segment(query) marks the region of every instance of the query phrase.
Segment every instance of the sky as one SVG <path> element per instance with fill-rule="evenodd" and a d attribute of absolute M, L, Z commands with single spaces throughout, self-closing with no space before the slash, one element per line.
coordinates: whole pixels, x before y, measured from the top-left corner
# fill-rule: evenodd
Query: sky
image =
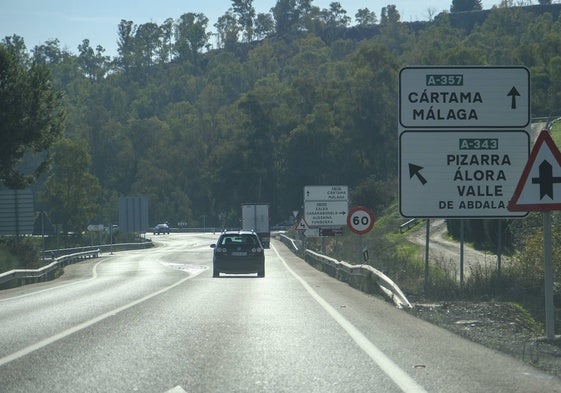
<path fill-rule="evenodd" d="M 0 39 L 16 34 L 24 38 L 28 51 L 50 39 L 59 39 L 62 48 L 77 54 L 77 47 L 85 39 L 90 39 L 90 46 L 94 48 L 100 45 L 106 49 L 105 55 L 116 56 L 117 52 L 118 25 L 123 18 L 137 25 L 150 22 L 161 24 L 168 18 L 176 19 L 186 12 L 203 13 L 209 20 L 209 29 L 213 29 L 213 25 L 231 6 L 232 0 L 87 0 L 0 0 Z M 381 14 L 381 9 L 389 4 L 395 5 L 401 16 L 402 21 L 428 20 L 430 14 L 435 15 L 444 10 L 449 10 L 452 0 L 338 0 L 342 7 L 353 20 L 358 9 L 368 8 L 379 18 Z M 253 0 L 253 5 L 257 13 L 268 13 L 275 4 L 277 0 Z M 311 5 L 324 9 L 335 0 L 313 0 Z M 487 9 L 500 3 L 500 0 L 482 0 L 483 8 Z"/>

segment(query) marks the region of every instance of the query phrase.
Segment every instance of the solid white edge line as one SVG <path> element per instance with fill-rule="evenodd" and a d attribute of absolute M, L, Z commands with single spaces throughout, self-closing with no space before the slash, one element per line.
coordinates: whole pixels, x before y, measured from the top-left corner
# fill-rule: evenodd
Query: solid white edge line
<path fill-rule="evenodd" d="M 289 267 L 287 263 L 274 246 L 270 245 L 283 263 L 285 267 L 301 284 L 306 290 L 329 314 L 349 335 L 357 344 L 378 366 L 387 376 L 393 380 L 396 385 L 404 392 L 411 393 L 427 393 L 427 391 L 414 380 L 379 349 L 351 323 L 326 301 L 301 277 Z"/>
<path fill-rule="evenodd" d="M 79 284 L 93 280 L 97 279 L 97 266 L 105 260 L 101 260 L 96 263 L 92 269 L 92 277 L 74 282 L 66 284 L 59 285 L 41 290 L 36 291 L 28 293 L 7 298 L 3 299 L 0 299 L 0 302 L 4 302 L 12 300 L 19 299 L 31 296 L 50 291 L 60 289 Z"/>
<path fill-rule="evenodd" d="M 0 367 L 10 362 L 20 358 L 64 338 L 81 330 L 89 327 L 101 321 L 117 314 L 161 294 L 166 292 L 188 280 L 198 275 L 197 273 L 193 275 L 190 275 L 171 285 L 150 294 L 128 304 L 117 308 L 111 311 L 107 312 L 87 321 L 65 330 L 57 334 L 42 340 L 36 343 L 11 354 L 4 357 L 0 358 Z"/>

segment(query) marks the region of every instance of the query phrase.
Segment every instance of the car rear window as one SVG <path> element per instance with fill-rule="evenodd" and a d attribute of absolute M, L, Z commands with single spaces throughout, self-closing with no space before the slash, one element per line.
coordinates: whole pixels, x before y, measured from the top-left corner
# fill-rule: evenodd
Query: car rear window
<path fill-rule="evenodd" d="M 223 236 L 220 242 L 220 245 L 248 245 L 253 246 L 257 245 L 257 241 L 255 235 L 245 234 L 237 234 L 235 235 L 227 235 Z"/>

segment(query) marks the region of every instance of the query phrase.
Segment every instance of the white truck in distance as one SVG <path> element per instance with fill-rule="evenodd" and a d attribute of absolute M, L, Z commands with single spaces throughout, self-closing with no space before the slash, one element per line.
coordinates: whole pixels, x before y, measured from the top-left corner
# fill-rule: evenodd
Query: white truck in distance
<path fill-rule="evenodd" d="M 269 249 L 270 239 L 269 209 L 269 203 L 258 203 L 252 204 L 248 203 L 246 204 L 242 204 L 242 230 L 253 231 L 258 235 L 264 247 Z"/>

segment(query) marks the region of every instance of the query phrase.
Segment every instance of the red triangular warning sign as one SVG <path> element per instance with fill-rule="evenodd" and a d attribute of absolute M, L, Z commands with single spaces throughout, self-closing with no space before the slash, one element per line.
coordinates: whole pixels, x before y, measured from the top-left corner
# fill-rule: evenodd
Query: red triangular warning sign
<path fill-rule="evenodd" d="M 297 223 L 295 229 L 300 231 L 304 231 L 310 228 L 309 227 L 309 226 L 304 218 L 300 218 L 300 219 Z"/>
<path fill-rule="evenodd" d="M 538 137 L 516 188 L 508 206 L 508 211 L 542 211 L 561 210 L 561 154 L 551 137 L 547 131 L 542 131 Z"/>

